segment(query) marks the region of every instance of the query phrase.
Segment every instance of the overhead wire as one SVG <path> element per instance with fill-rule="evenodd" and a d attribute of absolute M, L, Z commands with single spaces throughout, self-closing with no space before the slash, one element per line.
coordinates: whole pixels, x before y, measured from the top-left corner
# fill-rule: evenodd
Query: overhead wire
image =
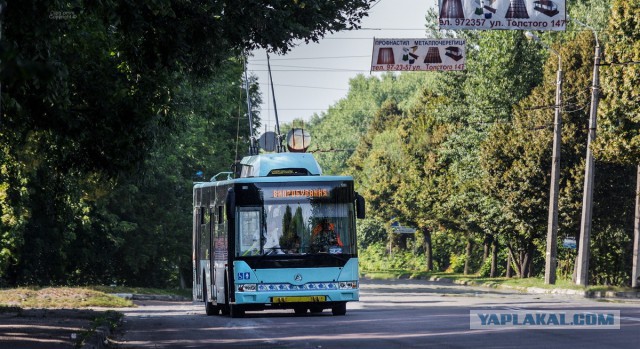
<path fill-rule="evenodd" d="M 297 85 L 281 84 L 274 84 L 274 86 L 291 87 L 298 88 L 302 88 L 321 89 L 330 90 L 345 91 L 349 91 L 349 89 L 335 88 L 330 87 L 312 86 Z"/>
<path fill-rule="evenodd" d="M 360 69 L 349 69 L 330 67 L 287 65 L 280 65 L 276 64 L 271 66 L 282 69 L 271 70 L 274 72 L 299 72 L 310 73 L 314 72 L 327 73 L 343 73 L 347 72 L 372 73 L 370 70 Z M 305 57 L 294 58 L 288 57 L 272 58 L 272 61 L 318 60 L 322 61 L 326 60 L 339 59 L 366 58 L 371 55 L 345 55 L 343 56 Z M 385 28 L 363 27 L 357 29 L 353 29 L 352 32 L 359 31 L 382 31 L 386 30 L 409 31 L 425 31 L 426 27 L 420 28 Z M 349 91 L 349 89 L 342 89 L 327 87 L 305 85 L 284 85 L 276 84 L 276 86 L 314 89 L 323 90 L 332 90 Z M 568 103 L 562 103 L 566 113 L 578 112 L 584 110 L 585 106 Z M 326 37 L 322 40 L 372 40 L 372 37 Z M 279 108 L 280 110 L 299 111 L 307 111 L 328 110 L 327 106 L 318 108 Z M 264 65 L 255 63 L 267 61 L 263 59 L 254 59 L 254 65 L 259 67 Z M 251 73 L 265 72 L 267 69 L 252 69 Z M 541 109 L 548 108 L 555 108 L 555 105 L 532 107 Z M 370 109 L 363 109 L 353 108 L 348 110 L 373 111 Z M 383 0 L 378 0 L 369 8 L 372 9 Z M 581 29 L 577 29 L 567 28 L 566 31 L 584 31 Z M 333 105 L 328 108 L 347 110 Z M 633 62 L 627 62 L 627 64 L 633 64 Z M 273 110 L 268 108 L 266 110 Z"/>
<path fill-rule="evenodd" d="M 358 72 L 367 73 L 371 70 L 357 69 L 333 69 L 325 69 L 327 70 L 319 69 L 276 69 L 272 69 L 272 72 L 295 72 L 326 73 L 331 73 L 354 72 Z M 249 72 L 264 72 L 269 71 L 266 69 L 253 69 Z"/>
<path fill-rule="evenodd" d="M 309 66 L 287 65 L 279 65 L 275 64 L 270 66 L 273 66 L 271 67 L 290 68 L 294 68 L 307 69 L 313 71 L 317 70 L 326 71 L 350 71 L 354 69 L 349 69 L 330 67 Z M 272 69 L 272 71 L 285 71 L 288 69 L 282 69 L 276 70 Z M 265 66 L 262 64 L 253 64 L 256 66 Z M 251 71 L 261 71 L 261 69 L 254 69 Z"/>
<path fill-rule="evenodd" d="M 372 56 L 368 55 L 355 55 L 351 56 L 340 56 L 310 57 L 288 58 L 271 58 L 271 61 L 292 60 L 308 60 L 329 59 L 336 59 L 357 58 L 369 58 Z M 266 62 L 266 59 L 255 59 L 254 62 Z"/>

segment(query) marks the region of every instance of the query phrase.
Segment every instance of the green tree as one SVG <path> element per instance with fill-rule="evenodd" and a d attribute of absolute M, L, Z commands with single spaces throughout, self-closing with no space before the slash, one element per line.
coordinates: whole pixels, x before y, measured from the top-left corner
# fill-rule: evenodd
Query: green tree
<path fill-rule="evenodd" d="M 607 30 L 607 40 L 606 44 L 602 80 L 603 97 L 598 117 L 598 133 L 596 141 L 593 146 L 594 154 L 597 159 L 618 164 L 637 167 L 636 182 L 636 192 L 640 185 L 640 118 L 638 114 L 639 109 L 634 97 L 638 92 L 638 85 L 640 81 L 637 75 L 637 63 L 640 59 L 640 45 L 638 41 L 640 34 L 638 27 L 638 16 L 640 12 L 640 1 L 622 1 L 612 0 L 611 16 Z M 604 249 L 606 256 L 616 256 L 608 259 L 610 262 L 618 258 L 628 261 L 638 250 L 637 241 L 640 241 L 640 227 L 635 223 L 634 231 L 635 241 L 633 247 L 620 250 Z M 620 239 L 620 232 L 608 227 L 607 231 L 612 233 L 611 238 L 624 243 L 630 239 Z M 638 277 L 637 260 L 633 260 L 633 265 L 636 269 L 632 271 L 632 276 Z M 640 211 L 636 202 L 635 219 L 636 223 L 640 217 Z M 637 279 L 630 283 L 635 286 L 638 284 Z M 629 275 L 628 271 L 622 279 L 626 280 Z M 634 190 L 631 184 L 627 191 Z M 624 205 L 620 205 L 616 209 L 621 210 Z M 593 261 L 589 266 L 592 273 Z M 632 207 L 627 202 L 626 207 Z M 627 234 L 630 229 L 626 228 Z"/>
<path fill-rule="evenodd" d="M 229 63 L 229 57 L 239 57 L 244 50 L 260 47 L 283 53 L 297 40 L 317 40 L 326 33 L 358 26 L 371 1 L 338 1 L 309 6 L 301 1 L 244 2 L 240 5 L 226 1 L 199 3 L 167 0 L 151 1 L 110 1 L 95 3 L 55 0 L 14 2 L 3 8 L 0 52 L 2 91 L 0 138 L 0 204 L 3 219 L 0 228 L 0 280 L 10 283 L 120 282 L 158 284 L 185 274 L 189 262 L 180 246 L 188 246 L 189 219 L 178 218 L 189 216 L 191 178 L 197 169 L 213 173 L 226 169 L 239 154 L 238 145 L 247 148 L 246 106 L 237 103 L 242 94 L 239 61 Z M 259 101 L 255 84 L 251 85 L 253 100 Z M 104 274 L 94 272 L 103 266 Z"/>
<path fill-rule="evenodd" d="M 390 74 L 384 74 L 381 78 L 359 75 L 350 80 L 350 87 L 347 96 L 338 102 L 321 115 L 315 115 L 307 125 L 313 137 L 311 151 L 317 151 L 316 156 L 325 174 L 352 174 L 345 171 L 347 167 L 346 163 L 357 147 L 360 139 L 367 131 L 376 114 L 385 102 L 392 101 L 396 104 L 400 114 L 409 109 L 420 95 L 420 86 L 427 84 L 430 80 L 429 75 L 422 73 L 394 75 Z"/>
<path fill-rule="evenodd" d="M 598 123 L 599 130 L 597 142 L 595 148 L 595 155 L 599 158 L 621 163 L 634 164 L 640 163 L 640 127 L 639 108 L 633 97 L 638 88 L 639 78 L 636 72 L 637 66 L 633 63 L 640 60 L 640 32 L 637 28 L 637 16 L 640 12 L 640 1 L 613 1 L 613 5 L 608 33 L 608 39 L 605 51 L 605 61 L 611 65 L 604 67 L 602 85 L 604 92 Z"/>

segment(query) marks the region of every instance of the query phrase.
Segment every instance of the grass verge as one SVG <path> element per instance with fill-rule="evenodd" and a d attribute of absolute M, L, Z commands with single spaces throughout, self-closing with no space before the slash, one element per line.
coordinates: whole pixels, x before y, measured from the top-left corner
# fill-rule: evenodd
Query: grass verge
<path fill-rule="evenodd" d="M 99 307 L 117 308 L 118 307 L 133 307 L 134 305 L 132 301 L 87 288 L 65 287 L 48 287 L 44 288 L 24 288 L 6 289 L 0 290 L 0 306 L 8 307 L 31 308 L 76 308 Z"/>
<path fill-rule="evenodd" d="M 400 278 L 419 279 L 429 279 L 433 277 L 448 279 L 461 283 L 465 282 L 476 285 L 495 287 L 502 285 L 509 287 L 522 288 L 563 289 L 579 290 L 591 292 L 635 292 L 635 289 L 628 287 L 610 286 L 596 285 L 587 287 L 576 285 L 570 280 L 559 279 L 554 285 L 545 284 L 543 278 L 508 278 L 504 277 L 494 278 L 482 277 L 475 275 L 468 275 L 440 272 L 433 272 L 402 270 L 388 270 L 384 271 L 369 272 L 365 271 L 361 275 L 374 279 L 396 279 Z"/>
<path fill-rule="evenodd" d="M 107 293 L 127 293 L 147 295 L 162 295 L 179 296 L 184 297 L 188 299 L 192 299 L 192 293 L 191 289 L 170 289 L 148 288 L 136 287 L 114 286 L 90 286 L 91 289 L 102 292 Z"/>

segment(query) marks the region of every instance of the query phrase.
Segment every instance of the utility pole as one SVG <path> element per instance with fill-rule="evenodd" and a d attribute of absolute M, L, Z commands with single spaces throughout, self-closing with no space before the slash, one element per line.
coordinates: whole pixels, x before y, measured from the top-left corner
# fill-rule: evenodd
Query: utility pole
<path fill-rule="evenodd" d="M 556 84 L 554 125 L 552 159 L 552 163 L 550 193 L 549 212 L 545 260 L 545 284 L 555 284 L 556 279 L 557 257 L 558 206 L 561 144 L 562 120 L 561 122 L 562 86 L 563 74 L 560 54 L 555 50 L 541 41 L 538 37 L 527 30 L 524 35 L 528 38 L 538 42 L 558 57 L 558 63 Z"/>
<path fill-rule="evenodd" d="M 559 210 L 558 206 L 560 165 L 562 124 L 561 117 L 561 102 L 563 72 L 561 66 L 561 59 L 559 53 L 555 52 L 558 57 L 558 65 L 556 87 L 554 123 L 553 149 L 551 179 L 549 213 L 545 260 L 545 284 L 555 284 L 556 279 L 557 257 L 557 242 L 558 220 Z"/>
<path fill-rule="evenodd" d="M 633 257 L 632 284 L 632 288 L 636 288 L 640 287 L 640 281 L 638 280 L 640 277 L 640 253 L 639 249 L 640 243 L 640 181 L 640 165 L 638 165 L 637 170 L 637 183 L 636 194 L 636 201 L 634 223 L 634 234 Z"/>
<path fill-rule="evenodd" d="M 571 20 L 593 31 L 595 39 L 595 47 L 592 88 L 589 128 L 586 155 L 585 173 L 583 199 L 580 238 L 579 238 L 577 263 L 576 280 L 577 285 L 588 286 L 588 278 L 590 246 L 590 239 L 592 218 L 593 194 L 595 164 L 591 146 L 596 137 L 597 113 L 600 92 L 599 79 L 599 71 L 601 52 L 600 46 L 596 30 L 589 26 L 574 19 Z"/>

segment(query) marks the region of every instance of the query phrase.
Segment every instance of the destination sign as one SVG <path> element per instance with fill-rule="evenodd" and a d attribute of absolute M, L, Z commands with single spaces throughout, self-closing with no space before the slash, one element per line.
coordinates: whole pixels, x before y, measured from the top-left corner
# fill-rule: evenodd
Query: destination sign
<path fill-rule="evenodd" d="M 319 189 L 291 189 L 273 190 L 273 198 L 281 198 L 302 197 L 330 197 L 329 190 L 327 189 L 317 188 Z"/>

